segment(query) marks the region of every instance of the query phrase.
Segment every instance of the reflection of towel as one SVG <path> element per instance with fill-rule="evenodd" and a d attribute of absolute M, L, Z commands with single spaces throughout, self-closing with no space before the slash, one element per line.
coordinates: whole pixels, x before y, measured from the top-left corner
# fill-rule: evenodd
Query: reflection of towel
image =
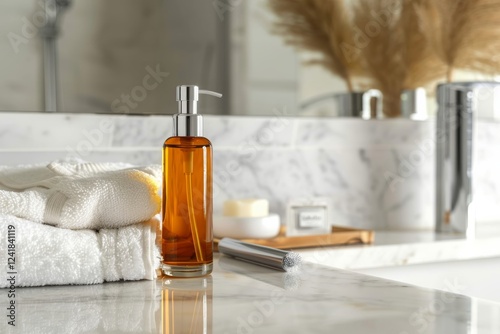
<path fill-rule="evenodd" d="M 161 288 L 156 281 L 142 281 L 140 282 L 123 282 L 98 285 L 74 286 L 69 290 L 65 287 L 53 286 L 49 287 L 25 288 L 16 295 L 16 306 L 21 306 L 16 324 L 11 333 L 35 333 L 39 334 L 54 333 L 161 333 L 161 318 L 158 313 L 161 309 Z M 0 330 L 10 327 L 2 319 Z"/>
<path fill-rule="evenodd" d="M 0 167 L 0 214 L 7 214 L 22 218 L 39 223 L 44 223 L 64 228 L 77 229 L 115 228 L 146 221 L 159 212 L 160 208 L 160 198 L 158 194 L 161 175 L 161 166 L 153 166 L 142 168 L 133 168 L 129 165 L 121 164 L 103 163 L 99 164 L 79 162 L 59 161 L 45 166 L 41 165 L 22 167 Z"/>
<path fill-rule="evenodd" d="M 11 216 L 0 214 L 0 262 L 5 270 L 0 270 L 0 288 L 9 286 L 8 278 L 15 275 L 15 286 L 32 286 L 74 284 L 94 284 L 106 281 L 152 279 L 156 278 L 155 269 L 159 267 L 159 252 L 156 246 L 155 241 L 159 220 L 155 218 L 145 223 L 140 223 L 117 229 L 87 230 L 69 230 L 35 223 Z M 9 258 L 15 258 L 14 264 Z M 10 262 L 13 267 L 6 267 Z M 8 250 L 15 253 L 8 254 Z"/>

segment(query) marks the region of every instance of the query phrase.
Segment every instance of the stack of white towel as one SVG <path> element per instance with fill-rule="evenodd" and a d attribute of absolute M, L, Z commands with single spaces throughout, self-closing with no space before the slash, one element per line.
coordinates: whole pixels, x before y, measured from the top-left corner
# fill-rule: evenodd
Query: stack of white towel
<path fill-rule="evenodd" d="M 0 288 L 9 286 L 8 278 L 15 272 L 15 286 L 34 286 L 64 284 L 90 284 L 121 280 L 155 279 L 160 257 L 155 241 L 160 224 L 156 216 L 160 210 L 159 186 L 161 178 L 161 166 L 135 168 L 129 165 L 112 163 L 98 164 L 79 161 L 57 161 L 47 165 L 8 167 L 0 167 L 0 266 L 6 269 L 0 271 Z M 7 267 L 13 256 L 16 260 L 12 267 Z"/>

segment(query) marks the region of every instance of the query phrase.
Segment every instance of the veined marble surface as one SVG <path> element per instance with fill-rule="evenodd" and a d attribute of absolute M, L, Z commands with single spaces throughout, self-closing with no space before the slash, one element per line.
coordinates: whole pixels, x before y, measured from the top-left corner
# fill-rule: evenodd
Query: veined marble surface
<path fill-rule="evenodd" d="M 297 250 L 307 261 L 337 268 L 354 270 L 427 263 L 500 257 L 500 224 L 482 224 L 476 225 L 476 237 L 467 239 L 464 235 L 456 234 L 443 234 L 432 231 L 375 231 L 375 243 L 368 245 L 359 245 L 336 247 L 328 247 Z"/>
<path fill-rule="evenodd" d="M 162 279 L 152 283 L 147 281 L 114 283 L 91 286 L 58 286 L 16 289 L 16 328 L 8 326 L 5 315 L 0 325 L 0 332 L 5 333 L 219 333 L 338 333 L 361 334 L 370 333 L 399 334 L 422 333 L 479 333 L 500 333 L 500 304 L 493 303 L 455 294 L 457 287 L 449 286 L 447 292 L 416 287 L 342 270 L 337 270 L 306 263 L 297 273 L 284 273 L 242 262 L 222 256 L 216 256 L 213 274 L 207 278 L 174 280 Z"/>
<path fill-rule="evenodd" d="M 234 117 L 205 116 L 205 135 L 212 141 L 214 148 L 214 212 L 220 212 L 225 199 L 256 197 L 269 199 L 271 212 L 277 212 L 285 223 L 287 202 L 296 198 L 325 197 L 330 199 L 333 209 L 331 222 L 336 225 L 386 230 L 432 230 L 434 218 L 434 170 L 435 160 L 434 121 L 413 121 L 405 119 L 394 119 L 378 121 L 367 121 L 356 119 L 288 117 L 285 108 L 277 108 L 273 117 Z M 170 116 L 145 116 L 17 113 L 0 113 L 0 164 L 24 164 L 44 162 L 74 156 L 97 162 L 126 162 L 141 165 L 161 162 L 161 147 L 165 139 L 172 134 L 172 120 Z M 479 221 L 500 221 L 500 174 L 497 167 L 500 163 L 500 123 L 484 121 L 479 123 L 474 190 Z"/>

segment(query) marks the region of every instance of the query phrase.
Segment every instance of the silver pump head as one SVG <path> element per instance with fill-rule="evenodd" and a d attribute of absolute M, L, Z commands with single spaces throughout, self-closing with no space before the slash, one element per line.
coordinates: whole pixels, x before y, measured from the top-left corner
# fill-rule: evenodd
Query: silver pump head
<path fill-rule="evenodd" d="M 216 92 L 205 90 L 200 90 L 196 85 L 182 85 L 176 87 L 176 99 L 178 102 L 178 114 L 174 114 L 174 136 L 183 136 L 198 137 L 203 136 L 203 122 L 202 115 L 198 114 L 197 109 L 197 103 L 199 99 L 199 94 L 211 95 L 216 97 L 221 98 L 222 94 Z"/>

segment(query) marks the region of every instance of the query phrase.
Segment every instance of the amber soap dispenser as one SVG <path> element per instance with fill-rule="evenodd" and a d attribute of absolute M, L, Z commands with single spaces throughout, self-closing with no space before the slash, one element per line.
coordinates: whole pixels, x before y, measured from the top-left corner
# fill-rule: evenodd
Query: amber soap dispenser
<path fill-rule="evenodd" d="M 205 94 L 222 97 L 219 93 L 202 90 L 193 85 L 183 85 L 177 87 L 178 114 L 174 114 L 174 135 L 165 141 L 163 148 L 163 186 L 162 209 L 162 269 L 165 275 L 176 277 L 193 277 L 206 275 L 212 273 L 213 263 L 213 241 L 212 220 L 213 212 L 212 195 L 213 191 L 212 176 L 212 146 L 209 140 L 203 136 L 203 120 L 202 115 L 198 114 L 197 105 L 200 94 Z"/>

